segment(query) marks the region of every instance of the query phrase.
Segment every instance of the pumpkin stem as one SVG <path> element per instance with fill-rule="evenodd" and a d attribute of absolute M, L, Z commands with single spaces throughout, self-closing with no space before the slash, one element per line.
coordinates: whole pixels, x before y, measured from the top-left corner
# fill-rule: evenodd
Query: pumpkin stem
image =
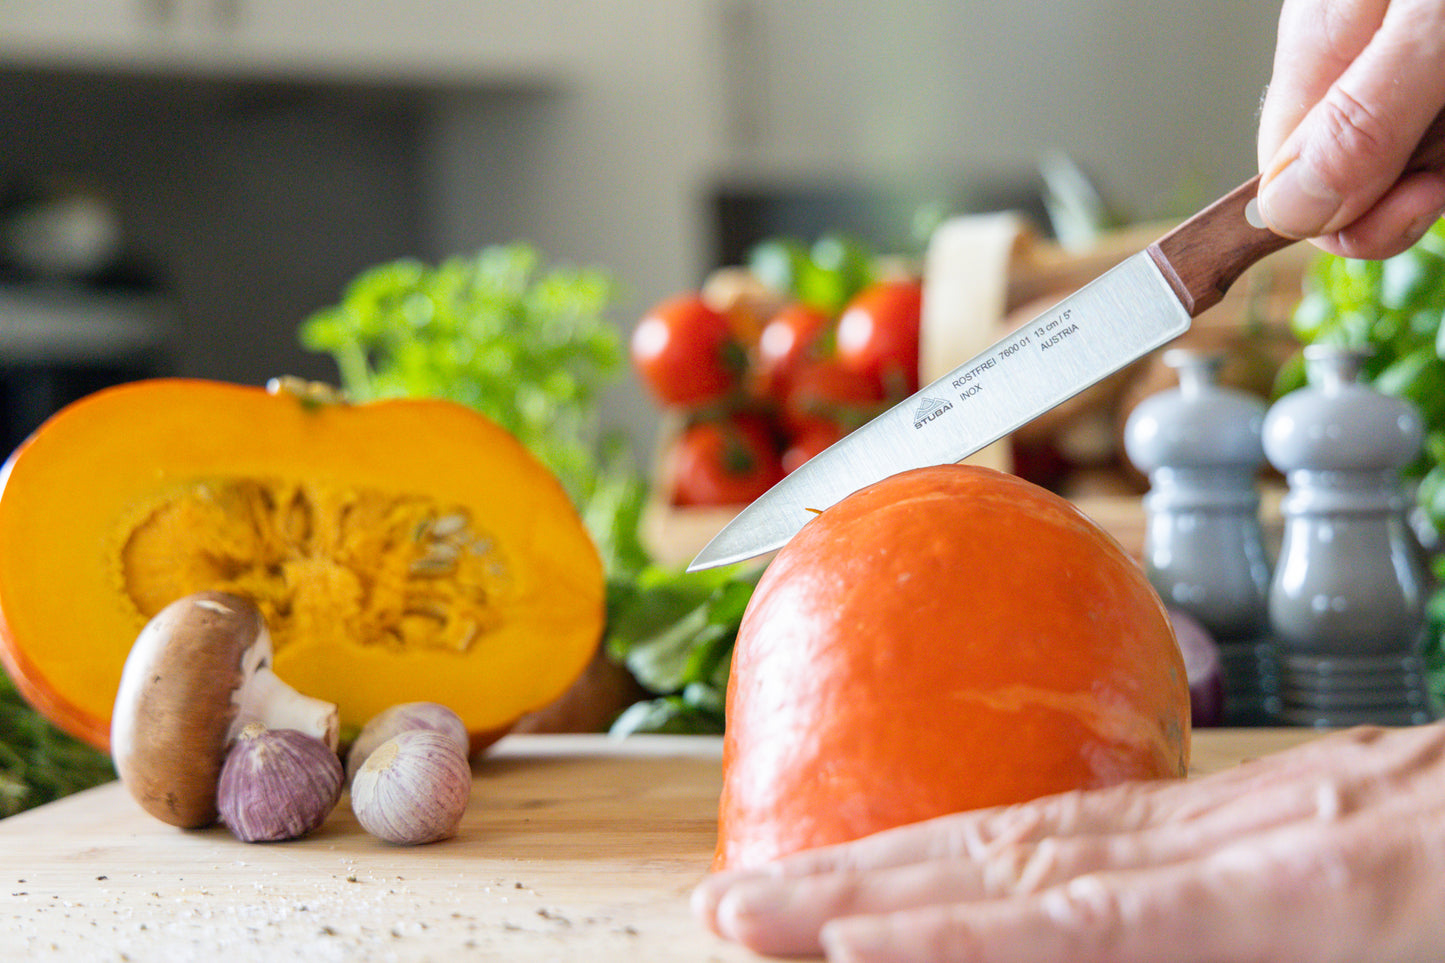
<path fill-rule="evenodd" d="M 343 390 L 324 382 L 307 380 L 294 375 L 282 375 L 268 380 L 266 387 L 268 394 L 292 396 L 306 406 L 316 406 L 348 403 L 349 399 Z"/>

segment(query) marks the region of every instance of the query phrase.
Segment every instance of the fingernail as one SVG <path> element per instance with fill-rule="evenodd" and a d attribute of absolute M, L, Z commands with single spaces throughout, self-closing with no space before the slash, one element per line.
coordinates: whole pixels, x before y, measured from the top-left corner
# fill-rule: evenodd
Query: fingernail
<path fill-rule="evenodd" d="M 886 957 L 893 942 L 885 927 L 881 929 L 877 918 L 842 918 L 825 924 L 820 933 L 820 941 L 828 963 L 863 963 L 878 958 Z"/>
<path fill-rule="evenodd" d="M 710 879 L 697 886 L 691 893 L 690 905 L 694 915 L 699 919 L 711 930 L 716 931 L 716 908 L 726 888 L 714 884 Z"/>
<path fill-rule="evenodd" d="M 721 895 L 714 909 L 719 933 L 738 940 L 762 921 L 773 917 L 787 900 L 788 889 L 774 880 L 763 878 L 745 879 L 730 887 Z"/>
<path fill-rule="evenodd" d="M 696 886 L 691 895 L 691 907 L 695 915 L 702 919 L 709 928 L 717 932 L 717 911 L 719 903 L 734 884 L 746 878 L 746 874 L 738 872 L 712 874 Z"/>
<path fill-rule="evenodd" d="M 1258 198 L 1260 210 L 1267 224 L 1276 232 L 1289 237 L 1306 238 L 1318 236 L 1340 207 L 1341 198 L 1295 158 L 1262 184 Z"/>
<path fill-rule="evenodd" d="M 1412 222 L 1406 230 L 1405 236 L 1408 241 L 1407 246 L 1412 246 L 1420 241 L 1424 236 L 1442 216 L 1445 212 L 1436 212 L 1421 217 Z"/>

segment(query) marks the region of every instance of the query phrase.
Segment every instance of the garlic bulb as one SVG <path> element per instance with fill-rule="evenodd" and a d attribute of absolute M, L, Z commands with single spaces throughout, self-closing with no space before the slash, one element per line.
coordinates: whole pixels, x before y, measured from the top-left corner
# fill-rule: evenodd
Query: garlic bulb
<path fill-rule="evenodd" d="M 339 758 L 325 741 L 293 729 L 271 729 L 254 722 L 243 727 L 223 764 L 217 791 L 217 806 L 222 821 L 236 837 L 246 842 L 275 841 L 296 838 L 314 830 L 323 823 L 339 799 L 344 775 Z"/>
<path fill-rule="evenodd" d="M 430 729 L 412 729 L 396 735 L 373 751 L 356 773 L 351 785 L 351 807 L 362 827 L 379 838 L 397 844 L 422 844 L 454 836 L 471 795 L 471 771 L 469 762 L 454 740 Z"/>
<path fill-rule="evenodd" d="M 363 727 L 347 753 L 346 762 L 346 778 L 349 783 L 370 754 L 379 746 L 401 732 L 413 729 L 433 730 L 455 740 L 464 757 L 470 754 L 469 734 L 460 716 L 448 707 L 434 702 L 410 702 L 392 706 L 370 719 Z"/>

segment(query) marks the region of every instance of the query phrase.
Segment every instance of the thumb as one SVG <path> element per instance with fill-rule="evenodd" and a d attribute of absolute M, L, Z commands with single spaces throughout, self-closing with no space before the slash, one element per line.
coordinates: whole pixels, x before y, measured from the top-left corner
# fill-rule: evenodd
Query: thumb
<path fill-rule="evenodd" d="M 1263 166 L 1259 199 L 1262 216 L 1273 230 L 1291 237 L 1313 237 L 1335 232 L 1359 219 L 1385 196 L 1399 178 L 1417 144 L 1445 101 L 1445 4 L 1437 0 L 1396 0 L 1386 11 L 1380 26 L 1360 53 L 1326 90 Z"/>

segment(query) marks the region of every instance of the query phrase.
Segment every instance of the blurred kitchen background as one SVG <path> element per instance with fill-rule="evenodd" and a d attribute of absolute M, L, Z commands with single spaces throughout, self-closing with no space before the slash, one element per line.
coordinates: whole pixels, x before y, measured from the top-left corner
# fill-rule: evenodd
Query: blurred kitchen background
<path fill-rule="evenodd" d="M 1113 210 L 1124 219 L 1150 220 L 1183 214 L 1247 177 L 1254 168 L 1254 119 L 1271 60 L 1278 3 L 1253 0 L 1037 0 L 1013 4 L 979 0 L 188 0 L 5 0 L 0 3 L 0 429 L 12 446 L 55 406 L 108 382 L 164 372 L 258 383 L 281 372 L 334 380 L 330 359 L 300 349 L 295 328 L 364 267 L 407 254 L 433 261 L 495 243 L 528 240 L 553 260 L 608 268 L 622 284 L 616 321 L 626 328 L 652 301 L 689 287 L 766 235 L 847 229 L 881 250 L 909 248 L 917 215 L 1015 208 L 1039 214 L 1039 157 L 1060 150 L 1091 175 Z M 614 421 L 649 440 L 656 413 L 629 384 L 613 397 Z"/>

